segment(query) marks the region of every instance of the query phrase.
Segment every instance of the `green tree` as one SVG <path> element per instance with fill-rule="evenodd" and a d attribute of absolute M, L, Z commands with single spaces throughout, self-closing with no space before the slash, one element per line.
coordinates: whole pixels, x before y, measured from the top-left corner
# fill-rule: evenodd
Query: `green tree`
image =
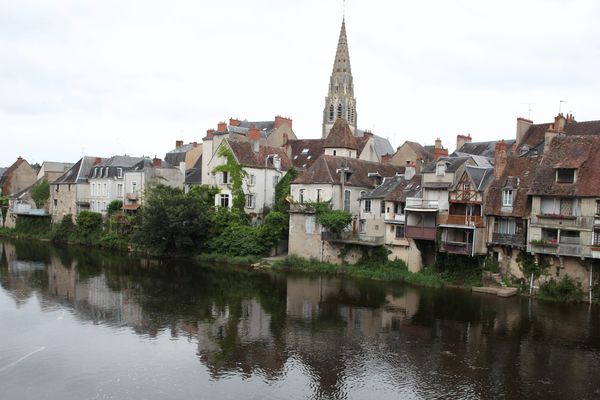
<path fill-rule="evenodd" d="M 186 253 L 200 250 L 204 247 L 209 231 L 209 211 L 208 202 L 202 199 L 197 191 L 185 193 L 180 189 L 170 187 L 159 184 L 148 189 L 145 194 L 145 205 L 140 211 L 140 220 L 138 229 L 134 236 L 135 241 L 159 254 Z"/>
<path fill-rule="evenodd" d="M 76 219 L 77 227 L 77 231 L 81 236 L 85 240 L 89 240 L 95 236 L 99 236 L 102 232 L 102 215 L 99 213 L 88 211 L 81 211 Z"/>
<path fill-rule="evenodd" d="M 325 209 L 317 212 L 317 222 L 327 229 L 329 231 L 333 233 L 341 233 L 352 221 L 352 214 L 346 211 L 338 210 Z"/>
<path fill-rule="evenodd" d="M 516 260 L 519 265 L 521 270 L 526 277 L 530 277 L 529 290 L 531 296 L 533 289 L 533 282 L 541 276 L 547 273 L 550 266 L 548 259 L 546 257 L 540 256 L 536 257 L 536 256 L 526 252 L 522 251 L 518 255 Z"/>
<path fill-rule="evenodd" d="M 42 208 L 50 196 L 50 192 L 49 183 L 45 180 L 39 180 L 32 186 L 31 191 L 31 196 L 36 205 L 37 208 Z"/>
<path fill-rule="evenodd" d="M 8 209 L 9 201 L 9 197 L 7 196 L 0 196 L 0 210 L 2 222 L 2 224 L 4 224 L 6 217 Z"/>
<path fill-rule="evenodd" d="M 107 212 L 109 216 L 115 213 L 116 212 L 121 211 L 123 207 L 123 201 L 119 200 L 114 200 L 112 201 L 111 201 L 107 208 Z"/>
<path fill-rule="evenodd" d="M 287 199 L 290 194 L 291 190 L 291 184 L 297 176 L 297 172 L 292 166 L 287 172 L 285 176 L 280 180 L 276 186 L 275 191 L 275 197 L 274 202 L 273 211 L 283 212 L 287 212 L 289 209 L 289 204 Z"/>

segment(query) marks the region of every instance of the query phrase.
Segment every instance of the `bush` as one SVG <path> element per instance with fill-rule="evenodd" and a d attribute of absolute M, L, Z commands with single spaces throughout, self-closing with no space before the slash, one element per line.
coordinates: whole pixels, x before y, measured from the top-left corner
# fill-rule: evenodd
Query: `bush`
<path fill-rule="evenodd" d="M 317 222 L 327 229 L 329 231 L 333 233 L 341 233 L 352 221 L 352 214 L 346 211 L 338 210 L 333 210 L 327 209 L 317 213 Z"/>
<path fill-rule="evenodd" d="M 31 197 L 35 203 L 37 208 L 42 208 L 48 199 L 49 199 L 50 195 L 49 183 L 45 180 L 40 180 L 35 183 L 31 188 Z"/>
<path fill-rule="evenodd" d="M 83 238 L 87 239 L 96 234 L 100 234 L 102 230 L 102 215 L 99 213 L 88 211 L 81 211 L 76 219 L 77 225 L 77 231 Z"/>
<path fill-rule="evenodd" d="M 113 214 L 122 210 L 123 206 L 123 202 L 120 200 L 114 200 L 108 205 L 107 210 L 107 212 L 109 216 Z"/>
<path fill-rule="evenodd" d="M 116 233 L 107 233 L 101 237 L 99 242 L 100 246 L 107 248 L 124 250 L 128 248 L 129 241 L 127 237 Z"/>
<path fill-rule="evenodd" d="M 73 218 L 71 214 L 66 214 L 58 225 L 55 227 L 53 235 L 52 240 L 57 241 L 69 241 L 74 233 L 76 232 L 76 227 L 73 221 Z"/>
<path fill-rule="evenodd" d="M 541 285 L 539 291 L 539 297 L 546 300 L 565 302 L 578 302 L 582 300 L 584 294 L 580 283 L 568 276 L 565 276 L 559 281 L 552 279 Z"/>
<path fill-rule="evenodd" d="M 31 216 L 23 215 L 19 215 L 16 220 L 15 230 L 16 232 L 34 236 L 47 236 L 51 230 L 51 226 L 50 219 L 46 217 Z"/>

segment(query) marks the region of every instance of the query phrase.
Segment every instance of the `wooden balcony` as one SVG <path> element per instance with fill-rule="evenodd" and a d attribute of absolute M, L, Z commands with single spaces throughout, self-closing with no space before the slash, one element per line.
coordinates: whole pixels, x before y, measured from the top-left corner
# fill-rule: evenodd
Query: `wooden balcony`
<path fill-rule="evenodd" d="M 361 245 L 374 247 L 384 245 L 384 236 L 370 236 L 362 234 L 354 234 L 351 232 L 344 232 L 338 233 L 326 232 L 322 232 L 322 240 L 323 240 L 335 243 L 341 243 Z"/>
<path fill-rule="evenodd" d="M 445 215 L 441 214 L 439 217 L 439 224 L 456 225 L 462 225 L 478 227 L 484 227 L 483 221 L 483 217 L 479 216 L 455 215 Z"/>
<path fill-rule="evenodd" d="M 491 243 L 493 244 L 510 246 L 519 247 L 524 247 L 526 243 L 524 234 L 512 234 L 496 233 L 492 233 L 492 239 Z"/>
<path fill-rule="evenodd" d="M 406 226 L 405 231 L 405 236 L 408 238 L 427 240 L 431 240 L 435 241 L 436 239 L 437 230 L 436 227 L 432 227 L 410 226 Z"/>
<path fill-rule="evenodd" d="M 473 243 L 462 242 L 446 241 L 442 241 L 440 250 L 449 253 L 453 254 L 468 255 L 472 255 Z"/>

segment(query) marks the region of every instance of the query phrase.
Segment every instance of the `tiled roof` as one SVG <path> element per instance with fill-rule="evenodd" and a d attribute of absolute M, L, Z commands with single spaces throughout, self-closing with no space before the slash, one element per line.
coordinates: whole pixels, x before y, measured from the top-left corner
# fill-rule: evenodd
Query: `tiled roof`
<path fill-rule="evenodd" d="M 375 187 L 376 181 L 371 177 L 369 177 L 369 173 L 373 174 L 377 173 L 382 177 L 391 177 L 404 172 L 404 167 L 400 167 L 389 164 L 384 164 L 360 160 L 355 158 L 341 157 L 326 155 L 322 155 L 312 166 L 302 173 L 294 180 L 293 184 L 314 184 L 318 183 L 333 184 L 341 184 L 339 170 L 347 168 L 351 174 L 345 182 L 345 186 L 364 187 Z"/>
<path fill-rule="evenodd" d="M 62 175 L 53 182 L 55 184 L 71 184 L 82 183 L 86 182 L 91 170 L 97 160 L 102 160 L 102 158 L 96 157 L 84 156 L 79 160 L 68 170 Z"/>
<path fill-rule="evenodd" d="M 411 148 L 415 153 L 417 155 L 417 159 L 421 159 L 425 162 L 428 162 L 434 159 L 434 153 L 433 155 L 434 146 L 423 146 L 419 143 L 410 141 L 405 141 L 404 145 L 405 144 Z"/>
<path fill-rule="evenodd" d="M 323 144 L 323 147 L 328 148 L 337 148 L 358 149 L 356 138 L 353 134 L 346 120 L 342 118 L 338 118 L 335 122 Z"/>
<path fill-rule="evenodd" d="M 186 171 L 184 183 L 187 184 L 201 184 L 202 172 L 202 155 L 201 155 L 194 166 Z"/>
<path fill-rule="evenodd" d="M 522 140 L 521 146 L 525 145 L 529 148 L 537 148 L 540 155 L 543 151 L 545 133 L 553 123 L 549 122 L 548 123 L 536 124 L 531 125 L 525 133 Z M 568 120 L 565 124 L 564 129 L 564 133 L 567 135 L 582 135 L 586 136 L 591 135 L 600 135 L 600 120 L 596 121 L 589 121 L 577 122 Z"/>
<path fill-rule="evenodd" d="M 226 140 L 239 163 L 243 166 L 261 168 L 275 168 L 272 162 L 272 158 L 267 161 L 267 156 L 274 154 L 279 156 L 281 160 L 281 169 L 286 170 L 290 168 L 291 164 L 289 159 L 284 149 L 279 147 L 260 145 L 258 152 L 253 152 L 252 145 L 249 141 Z"/>
<path fill-rule="evenodd" d="M 541 157 L 530 157 L 513 155 L 508 157 L 506 165 L 502 175 L 493 181 L 489 188 L 485 202 L 485 214 L 490 215 L 520 217 L 524 217 L 529 214 L 530 208 L 528 198 L 528 192 L 531 184 L 534 178 L 536 169 L 541 161 Z M 502 204 L 502 191 L 506 188 L 512 188 L 513 192 L 513 204 L 512 209 L 508 208 L 503 209 Z"/>
<path fill-rule="evenodd" d="M 529 192 L 532 195 L 596 197 L 600 196 L 600 156 L 600 136 L 591 135 L 585 136 L 576 136 L 562 135 L 554 138 L 542 158 Z M 556 183 L 556 168 L 577 168 L 575 183 Z"/>
<path fill-rule="evenodd" d="M 322 139 L 303 139 L 299 140 L 289 140 L 288 143 L 291 149 L 291 162 L 296 169 L 305 169 L 310 167 L 324 152 L 323 144 L 324 140 Z"/>

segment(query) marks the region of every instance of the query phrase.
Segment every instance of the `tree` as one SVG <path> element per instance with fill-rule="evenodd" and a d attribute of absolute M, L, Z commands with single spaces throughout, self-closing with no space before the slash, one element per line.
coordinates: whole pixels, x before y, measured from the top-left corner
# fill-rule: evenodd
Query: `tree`
<path fill-rule="evenodd" d="M 276 186 L 275 191 L 275 197 L 273 210 L 281 212 L 287 212 L 289 208 L 289 204 L 287 199 L 290 194 L 291 190 L 291 183 L 297 176 L 297 172 L 292 166 L 288 171 L 284 177 L 280 180 Z"/>
<path fill-rule="evenodd" d="M 328 209 L 317 212 L 317 222 L 331 232 L 337 234 L 341 233 L 352 221 L 352 214 L 346 211 L 340 210 L 335 210 Z"/>
<path fill-rule="evenodd" d="M 102 215 L 99 213 L 88 211 L 81 211 L 76 219 L 78 233 L 85 239 L 89 239 L 91 237 L 95 235 L 100 235 L 102 231 Z"/>
<path fill-rule="evenodd" d="M 4 225 L 8 209 L 9 201 L 9 197 L 7 196 L 0 196 L 0 215 L 2 224 Z"/>
<path fill-rule="evenodd" d="M 116 212 L 121 211 L 123 207 L 123 202 L 120 200 L 114 200 L 108 205 L 107 210 L 107 212 L 109 216 L 115 213 Z"/>
<path fill-rule="evenodd" d="M 533 282 L 541 276 L 545 274 L 549 268 L 550 264 L 547 258 L 542 256 L 537 256 L 521 251 L 517 257 L 517 263 L 519 264 L 520 268 L 525 276 L 530 276 L 530 296 L 533 291 Z"/>
<path fill-rule="evenodd" d="M 185 194 L 181 189 L 169 187 L 159 184 L 148 189 L 145 194 L 145 205 L 140 211 L 140 224 L 134 236 L 136 242 L 160 254 L 188 253 L 202 249 L 209 233 L 209 203 L 202 198 L 198 191 L 193 191 Z"/>
<path fill-rule="evenodd" d="M 49 198 L 50 196 L 50 192 L 49 183 L 45 180 L 39 180 L 32 186 L 31 191 L 31 196 L 36 205 L 37 208 L 42 208 Z"/>

